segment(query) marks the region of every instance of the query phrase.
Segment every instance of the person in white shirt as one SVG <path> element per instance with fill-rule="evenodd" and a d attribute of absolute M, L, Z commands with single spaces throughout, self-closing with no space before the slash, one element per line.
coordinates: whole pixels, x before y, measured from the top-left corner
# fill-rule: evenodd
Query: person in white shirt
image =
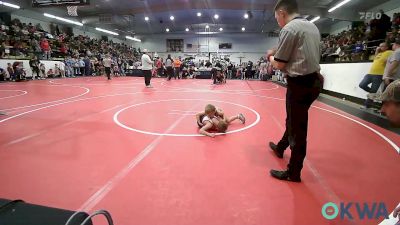
<path fill-rule="evenodd" d="M 110 55 L 107 54 L 103 60 L 103 64 L 105 68 L 105 71 L 107 75 L 108 80 L 111 80 L 111 68 L 112 60 L 110 56 Z"/>
<path fill-rule="evenodd" d="M 65 64 L 63 62 L 59 62 L 59 69 L 61 77 L 65 78 Z"/>
<path fill-rule="evenodd" d="M 150 83 L 151 82 L 151 78 L 152 72 L 151 73 L 153 66 L 153 62 L 148 54 L 148 50 L 144 48 L 142 58 L 141 57 L 142 64 L 142 70 L 145 80 L 145 84 L 147 88 L 151 88 L 152 87 Z"/>
<path fill-rule="evenodd" d="M 165 62 L 166 71 L 168 79 L 168 80 L 172 80 L 171 79 L 174 73 L 173 66 L 173 59 L 172 59 L 170 54 L 169 54 Z M 175 78 L 176 80 L 176 77 Z"/>
<path fill-rule="evenodd" d="M 383 76 L 384 86 L 383 92 L 386 89 L 389 84 L 396 80 L 400 79 L 400 38 L 399 38 L 397 39 L 396 39 L 392 46 L 393 51 L 394 51 L 392 55 L 387 60 Z"/>

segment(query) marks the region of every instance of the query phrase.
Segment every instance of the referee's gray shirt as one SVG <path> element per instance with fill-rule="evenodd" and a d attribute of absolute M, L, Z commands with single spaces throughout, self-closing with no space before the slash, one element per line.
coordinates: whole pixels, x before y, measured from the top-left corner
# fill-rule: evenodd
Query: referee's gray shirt
<path fill-rule="evenodd" d="M 280 32 L 278 48 L 274 57 L 275 61 L 287 63 L 283 71 L 285 73 L 289 76 L 294 77 L 309 74 L 315 72 L 319 72 L 320 68 L 319 61 L 320 63 L 320 34 L 318 28 L 312 23 L 305 19 L 300 17 L 296 17 L 282 28 Z"/>

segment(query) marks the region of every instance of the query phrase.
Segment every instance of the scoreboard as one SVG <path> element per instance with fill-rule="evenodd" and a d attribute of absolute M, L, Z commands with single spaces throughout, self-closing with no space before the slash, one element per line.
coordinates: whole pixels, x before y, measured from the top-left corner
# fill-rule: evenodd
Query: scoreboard
<path fill-rule="evenodd" d="M 48 7 L 65 6 L 79 6 L 90 5 L 90 0 L 32 0 L 32 6 L 35 7 Z"/>

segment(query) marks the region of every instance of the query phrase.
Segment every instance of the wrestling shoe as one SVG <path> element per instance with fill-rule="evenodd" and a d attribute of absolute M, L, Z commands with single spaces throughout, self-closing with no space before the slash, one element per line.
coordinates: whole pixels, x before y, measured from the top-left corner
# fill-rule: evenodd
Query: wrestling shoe
<path fill-rule="evenodd" d="M 246 119 L 245 118 L 243 114 L 241 113 L 238 115 L 238 119 L 243 123 L 241 124 L 245 124 Z"/>

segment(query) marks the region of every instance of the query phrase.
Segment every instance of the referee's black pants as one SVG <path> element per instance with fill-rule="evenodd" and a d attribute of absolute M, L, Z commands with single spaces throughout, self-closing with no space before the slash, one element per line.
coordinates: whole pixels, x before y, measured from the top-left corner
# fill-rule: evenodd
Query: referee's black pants
<path fill-rule="evenodd" d="M 150 84 L 152 73 L 152 71 L 150 70 L 142 70 L 145 80 L 145 85 L 147 86 L 151 85 Z"/>
<path fill-rule="evenodd" d="M 105 70 L 108 80 L 112 79 L 111 78 L 111 68 L 109 67 L 105 67 Z"/>
<path fill-rule="evenodd" d="M 172 80 L 171 79 L 174 74 L 174 70 L 173 67 L 166 67 L 168 80 Z M 175 78 L 176 80 L 176 77 Z"/>
<path fill-rule="evenodd" d="M 323 80 L 320 75 L 316 73 L 311 74 L 297 77 L 288 77 L 287 79 L 286 108 L 287 117 L 286 120 L 286 129 L 284 134 L 278 145 L 278 149 L 283 151 L 289 146 L 292 151 L 290 161 L 288 165 L 288 171 L 291 178 L 299 178 L 303 167 L 303 162 L 306 155 L 308 120 L 308 111 L 311 105 L 318 97 L 322 89 Z"/>

